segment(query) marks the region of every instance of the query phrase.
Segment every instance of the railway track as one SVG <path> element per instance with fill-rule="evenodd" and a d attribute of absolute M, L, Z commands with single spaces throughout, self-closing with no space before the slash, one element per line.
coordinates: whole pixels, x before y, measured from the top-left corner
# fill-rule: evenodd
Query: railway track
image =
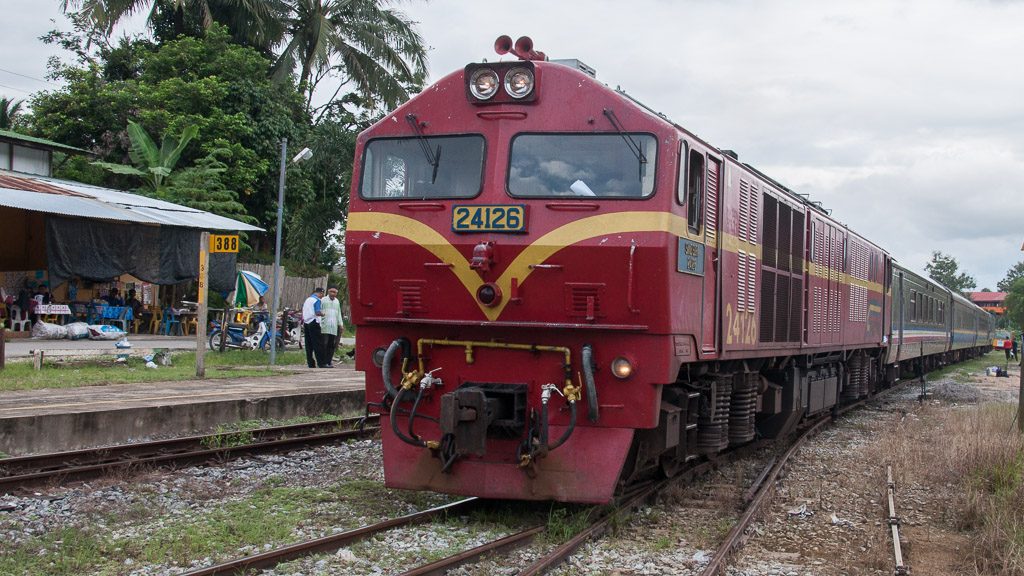
<path fill-rule="evenodd" d="M 147 469 L 201 464 L 210 461 L 219 461 L 259 453 L 284 451 L 370 436 L 377 432 L 377 416 L 365 420 L 366 427 L 359 428 L 360 418 L 343 419 L 263 428 L 249 431 L 228 432 L 89 449 L 0 459 L 0 492 L 10 491 L 46 482 L 62 482 L 93 478 L 116 472 L 121 473 Z"/>
<path fill-rule="evenodd" d="M 281 563 L 303 557 L 319 553 L 331 552 L 340 548 L 382 532 L 396 528 L 430 520 L 449 514 L 466 514 L 484 502 L 476 498 L 470 498 L 351 530 L 290 545 L 258 554 L 187 572 L 181 576 L 218 576 L 271 568 Z"/>
<path fill-rule="evenodd" d="M 436 520 L 452 514 L 465 515 L 487 502 L 474 498 L 464 500 L 327 536 L 293 544 L 258 554 L 187 572 L 184 576 L 209 576 L 246 573 L 272 568 L 278 564 L 321 553 L 329 553 L 385 531 L 414 524 Z M 764 448 L 768 441 L 752 443 L 690 467 L 672 478 L 647 482 L 633 487 L 611 506 L 595 509 L 592 522 L 568 541 L 550 548 L 517 574 L 521 576 L 532 576 L 547 573 L 573 554 L 588 541 L 601 537 L 613 523 L 642 506 L 660 492 L 674 485 L 692 480 L 730 462 L 744 458 Z M 703 572 L 706 576 L 723 574 L 729 556 L 743 544 L 745 531 L 756 516 L 775 482 L 792 456 L 811 438 L 836 417 L 863 405 L 866 399 L 847 406 L 808 424 L 783 454 L 773 458 L 746 492 L 747 507 Z M 401 572 L 402 576 L 442 575 L 461 565 L 475 562 L 488 555 L 505 554 L 533 543 L 547 528 L 543 525 L 534 525 L 511 534 L 432 562 Z"/>
<path fill-rule="evenodd" d="M 746 542 L 746 532 L 766 501 L 776 481 L 785 468 L 792 456 L 796 454 L 803 445 L 837 417 L 864 405 L 868 398 L 839 408 L 834 415 L 825 416 L 815 421 L 804 430 L 781 456 L 772 459 L 769 466 L 760 474 L 746 493 L 747 504 L 739 519 L 732 527 L 712 558 L 702 572 L 702 576 L 716 576 L 725 574 L 729 557 Z M 897 386 L 886 390 L 895 390 Z"/>
<path fill-rule="evenodd" d="M 612 506 L 594 508 L 593 520 L 572 538 L 547 550 L 519 572 L 519 576 L 534 576 L 546 573 L 560 564 L 588 541 L 601 537 L 615 521 L 629 514 L 670 486 L 690 481 L 730 462 L 745 458 L 762 449 L 771 442 L 755 442 L 691 466 L 672 478 L 646 482 L 635 486 L 620 496 Z M 254 570 L 269 569 L 281 563 L 316 554 L 329 553 L 384 531 L 436 519 L 448 514 L 466 514 L 484 502 L 475 498 L 469 499 L 369 525 L 337 534 L 293 544 L 258 554 L 187 572 L 182 576 L 216 576 L 247 573 Z M 504 554 L 529 545 L 546 531 L 545 525 L 536 525 L 401 573 L 401 576 L 440 576 L 461 565 L 477 561 L 488 555 Z M 832 419 L 831 414 L 811 424 L 783 456 L 773 460 L 775 466 L 759 475 L 758 482 L 761 487 L 771 486 L 784 463 L 803 443 Z M 750 487 L 752 516 L 767 492 Z M 859 403 L 848 406 L 847 410 L 857 407 Z M 743 529 L 738 526 L 736 532 L 741 534 Z"/>

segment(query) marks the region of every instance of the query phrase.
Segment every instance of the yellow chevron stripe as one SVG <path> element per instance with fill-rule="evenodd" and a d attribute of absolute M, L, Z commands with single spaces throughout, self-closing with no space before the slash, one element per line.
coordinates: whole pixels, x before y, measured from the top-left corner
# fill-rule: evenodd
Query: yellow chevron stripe
<path fill-rule="evenodd" d="M 521 251 L 496 282 L 504 294 L 511 293 L 511 280 L 516 277 L 520 284 L 532 273 L 531 264 L 540 264 L 564 248 L 584 240 L 609 235 L 636 232 L 664 232 L 683 237 L 690 237 L 685 219 L 669 212 L 653 211 L 636 211 L 605 214 L 575 220 L 545 234 Z M 469 268 L 469 262 L 448 240 L 435 230 L 414 219 L 396 214 L 360 212 L 350 214 L 347 229 L 352 231 L 381 232 L 404 238 L 425 248 L 443 262 L 453 265 L 452 270 L 476 302 L 476 291 L 484 282 L 478 274 Z M 478 302 L 478 306 L 489 320 L 496 320 L 508 302 L 507 298 L 496 307 L 486 307 Z"/>
<path fill-rule="evenodd" d="M 663 232 L 703 243 L 703 236 L 689 233 L 686 219 L 670 212 L 656 211 L 633 211 L 597 215 L 572 221 L 545 234 L 523 249 L 495 282 L 505 295 L 511 293 L 511 279 L 517 278 L 520 286 L 532 272 L 531 265 L 543 263 L 562 249 L 588 239 L 615 234 L 646 232 Z M 349 231 L 380 232 L 407 239 L 429 251 L 441 261 L 452 265 L 451 269 L 476 302 L 477 289 L 484 284 L 483 279 L 469 267 L 469 262 L 443 235 L 419 221 L 402 215 L 378 212 L 356 212 L 349 215 L 347 227 Z M 740 250 L 753 254 L 761 261 L 762 245 L 750 243 L 733 235 L 721 233 L 723 251 L 735 253 Z M 844 284 L 862 286 L 872 291 L 883 292 L 882 284 L 861 280 L 844 273 L 838 273 L 838 280 Z M 506 298 L 498 306 L 490 307 L 477 303 L 488 320 L 495 321 L 509 302 Z M 804 269 L 807 274 L 824 279 L 829 279 L 829 269 L 822 265 L 805 262 Z"/>

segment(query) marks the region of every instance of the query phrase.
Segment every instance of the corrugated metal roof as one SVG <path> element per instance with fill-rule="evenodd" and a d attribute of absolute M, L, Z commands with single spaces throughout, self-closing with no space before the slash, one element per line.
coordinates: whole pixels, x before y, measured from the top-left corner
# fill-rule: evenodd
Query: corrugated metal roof
<path fill-rule="evenodd" d="M 214 230 L 237 231 L 261 231 L 264 229 L 200 210 L 117 190 L 39 176 L 15 174 L 0 171 L 0 205 L 15 208 L 77 217 Z"/>
<path fill-rule="evenodd" d="M 983 302 L 1001 302 L 1007 299 L 1008 292 L 971 292 L 969 296 L 971 301 L 976 303 Z"/>
<path fill-rule="evenodd" d="M 93 153 L 83 149 L 41 138 L 29 136 L 8 130 L 0 130 L 0 140 L 9 140 L 31 145 L 58 150 L 87 154 Z"/>
<path fill-rule="evenodd" d="M 43 182 L 12 175 L 0 173 L 0 188 L 6 188 L 55 194 L 69 196 L 82 196 L 81 194 Z"/>

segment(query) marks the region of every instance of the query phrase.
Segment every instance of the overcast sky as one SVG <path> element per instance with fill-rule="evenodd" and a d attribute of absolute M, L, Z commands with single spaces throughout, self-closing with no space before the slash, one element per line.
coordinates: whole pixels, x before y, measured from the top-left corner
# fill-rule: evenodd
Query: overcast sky
<path fill-rule="evenodd" d="M 1024 255 L 1024 95 L 1024 0 L 959 0 L 859 1 L 853 2 L 721 0 L 544 1 L 436 0 L 398 3 L 398 8 L 420 23 L 419 29 L 429 48 L 432 80 L 474 61 L 497 59 L 491 47 L 497 35 L 528 36 L 551 58 L 577 58 L 597 69 L 598 80 L 624 90 L 721 148 L 736 150 L 742 159 L 796 191 L 823 202 L 837 218 L 886 249 L 906 265 L 922 270 L 933 249 L 952 254 L 982 287 L 992 288 Z M 53 86 L 14 73 L 43 79 L 47 57 L 56 52 L 35 39 L 51 28 L 50 17 L 66 28 L 55 0 L 4 0 L 5 17 L 0 24 L 0 95 L 19 97 Z"/>

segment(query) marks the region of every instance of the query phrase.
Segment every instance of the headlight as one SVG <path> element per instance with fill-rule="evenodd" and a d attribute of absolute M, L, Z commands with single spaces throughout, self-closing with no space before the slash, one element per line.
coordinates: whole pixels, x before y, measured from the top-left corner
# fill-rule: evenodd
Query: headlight
<path fill-rule="evenodd" d="M 469 86 L 472 94 L 476 99 L 485 100 L 492 98 L 497 93 L 499 82 L 497 73 L 490 69 L 485 68 L 476 70 L 471 77 Z"/>
<path fill-rule="evenodd" d="M 510 69 L 505 75 L 504 85 L 507 93 L 512 97 L 518 99 L 524 98 L 532 92 L 534 85 L 534 78 L 533 74 L 529 69 L 521 67 Z"/>
<path fill-rule="evenodd" d="M 626 358 L 622 357 L 618 357 L 611 363 L 611 370 L 614 376 L 620 379 L 627 379 L 633 374 L 634 369 L 630 361 Z"/>

